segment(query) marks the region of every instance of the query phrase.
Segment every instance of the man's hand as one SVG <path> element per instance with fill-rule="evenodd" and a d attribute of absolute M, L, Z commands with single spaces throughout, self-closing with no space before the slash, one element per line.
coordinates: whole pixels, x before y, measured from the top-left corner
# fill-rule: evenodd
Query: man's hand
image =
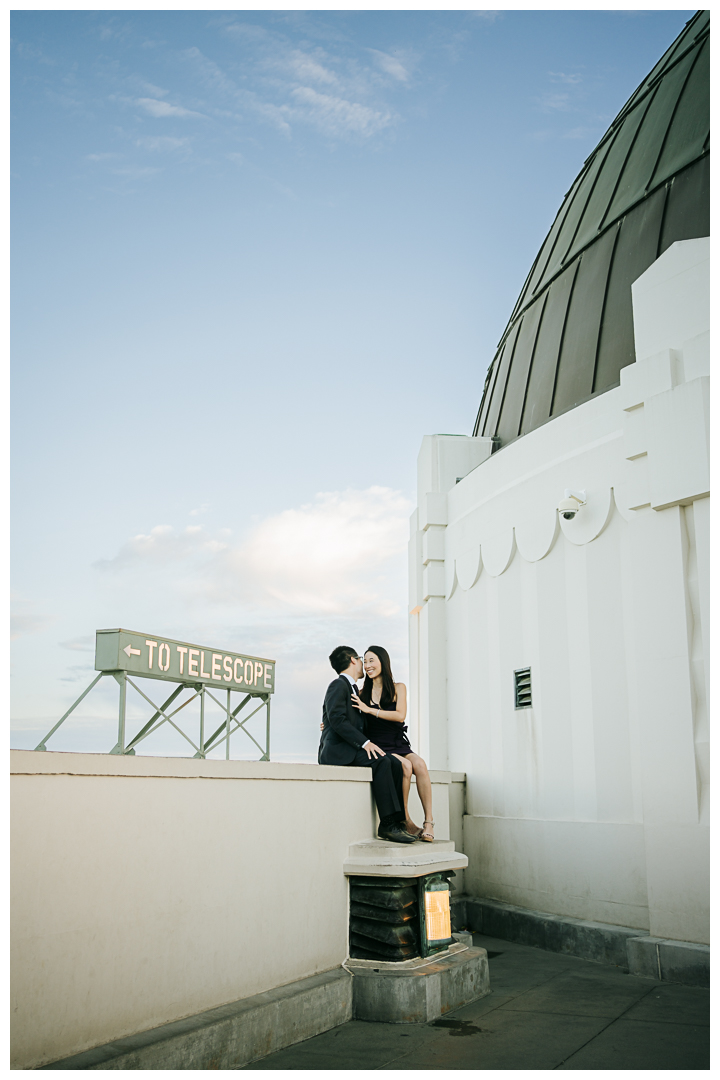
<path fill-rule="evenodd" d="M 385 752 L 378 746 L 372 742 L 368 742 L 364 747 L 364 748 L 367 753 L 371 758 L 375 758 L 381 756 L 385 756 Z"/>

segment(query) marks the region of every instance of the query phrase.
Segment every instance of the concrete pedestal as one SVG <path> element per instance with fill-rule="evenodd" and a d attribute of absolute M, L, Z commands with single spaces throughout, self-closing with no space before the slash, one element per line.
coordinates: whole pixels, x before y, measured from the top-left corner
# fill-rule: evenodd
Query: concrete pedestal
<path fill-rule="evenodd" d="M 457 942 L 445 952 L 426 959 L 419 958 L 400 962 L 382 962 L 367 960 L 350 959 L 344 966 L 353 974 L 353 1017 L 357 1019 L 390 1023 L 427 1023 L 451 1011 L 490 993 L 487 951 L 481 948 L 470 948 Z"/>
<path fill-rule="evenodd" d="M 454 942 L 448 949 L 428 957 L 394 961 L 350 958 L 344 966 L 353 976 L 353 1015 L 356 1019 L 394 1023 L 427 1023 L 490 992 L 487 954 L 484 949 L 472 948 L 471 939 Z M 409 884 L 426 875 L 444 871 L 465 869 L 468 861 L 464 854 L 456 851 L 453 841 L 419 842 L 409 845 L 369 839 L 351 845 L 343 868 L 349 877 L 403 879 Z"/>

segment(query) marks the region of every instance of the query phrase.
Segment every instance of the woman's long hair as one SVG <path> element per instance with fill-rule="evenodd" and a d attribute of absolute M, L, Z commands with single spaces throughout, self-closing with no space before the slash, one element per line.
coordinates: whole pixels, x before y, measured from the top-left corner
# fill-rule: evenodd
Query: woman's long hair
<path fill-rule="evenodd" d="M 365 651 L 373 652 L 380 661 L 383 684 L 382 697 L 387 698 L 394 702 L 396 697 L 396 688 L 392 673 L 389 654 L 383 647 L 371 644 Z M 372 699 L 373 680 L 366 675 L 360 695 L 362 701 L 369 705 Z"/>

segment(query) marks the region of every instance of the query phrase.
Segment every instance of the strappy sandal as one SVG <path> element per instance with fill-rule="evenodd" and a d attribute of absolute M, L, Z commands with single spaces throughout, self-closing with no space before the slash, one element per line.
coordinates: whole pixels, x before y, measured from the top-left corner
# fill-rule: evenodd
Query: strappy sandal
<path fill-rule="evenodd" d="M 423 824 L 423 828 L 420 834 L 419 839 L 426 842 L 433 842 L 435 838 L 432 830 L 434 826 L 434 821 L 426 820 Z M 426 826 L 430 826 L 429 830 Z"/>

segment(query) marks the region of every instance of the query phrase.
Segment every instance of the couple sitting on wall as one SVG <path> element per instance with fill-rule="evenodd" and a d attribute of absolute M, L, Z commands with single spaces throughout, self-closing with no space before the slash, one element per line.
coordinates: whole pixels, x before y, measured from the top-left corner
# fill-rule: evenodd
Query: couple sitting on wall
<path fill-rule="evenodd" d="M 388 652 L 380 646 L 371 646 L 361 659 L 349 646 L 337 646 L 330 655 L 330 663 L 339 676 L 328 688 L 325 696 L 318 761 L 323 765 L 366 766 L 372 768 L 372 786 L 380 820 L 377 836 L 393 842 L 410 843 L 419 840 L 433 842 L 433 832 L 431 784 L 426 764 L 411 748 L 406 732 L 406 689 L 404 683 L 394 683 Z M 421 830 L 409 818 L 407 803 L 413 771 L 426 819 Z M 358 691 L 357 680 L 365 675 L 362 689 Z"/>

